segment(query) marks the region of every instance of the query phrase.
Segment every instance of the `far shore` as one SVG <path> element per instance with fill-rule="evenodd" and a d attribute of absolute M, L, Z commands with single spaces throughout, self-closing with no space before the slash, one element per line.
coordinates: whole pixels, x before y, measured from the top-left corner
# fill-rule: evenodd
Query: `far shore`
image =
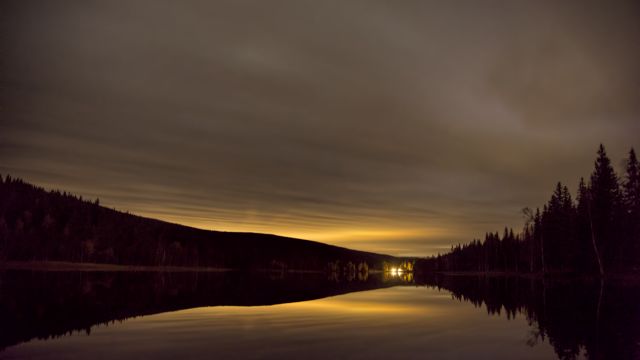
<path fill-rule="evenodd" d="M 148 266 L 93 263 L 64 262 L 60 261 L 8 261 L 4 263 L 0 262 L 0 269 L 15 270 L 28 270 L 51 271 L 156 271 L 179 272 L 186 271 L 221 272 L 232 271 L 232 269 L 224 268 L 200 267 L 164 266 Z"/>
<path fill-rule="evenodd" d="M 111 272 L 120 271 L 133 272 L 137 271 L 144 272 L 225 272 L 238 271 L 243 269 L 204 267 L 168 266 L 152 266 L 93 263 L 65 262 L 61 261 L 8 261 L 4 262 L 0 262 L 0 270 L 22 270 L 45 271 L 82 271 Z M 316 270 L 301 270 L 289 269 L 285 270 L 271 269 L 257 269 L 253 271 L 266 272 L 307 273 L 321 273 L 324 271 Z M 371 274 L 377 271 L 370 271 Z"/>

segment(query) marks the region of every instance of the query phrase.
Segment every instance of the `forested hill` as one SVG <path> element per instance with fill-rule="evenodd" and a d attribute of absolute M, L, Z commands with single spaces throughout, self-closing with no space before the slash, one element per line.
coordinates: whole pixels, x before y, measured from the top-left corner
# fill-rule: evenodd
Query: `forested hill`
<path fill-rule="evenodd" d="M 351 273 L 369 268 L 381 269 L 383 265 L 396 263 L 401 260 L 391 256 L 353 250 L 310 241 L 265 234 L 208 231 L 129 214 L 100 206 L 98 200 L 88 201 L 65 192 L 45 190 L 18 179 L 0 176 L 0 261 L 62 261 L 157 266 L 188 266 L 245 269 L 263 269 L 330 270 Z"/>
<path fill-rule="evenodd" d="M 621 273 L 640 275 L 640 166 L 634 150 L 630 150 L 625 162 L 625 170 L 622 176 L 616 174 L 604 146 L 600 145 L 590 179 L 576 181 L 577 189 L 575 202 L 566 184 L 558 183 L 547 204 L 536 210 L 524 209 L 525 223 L 521 232 L 514 234 L 513 230 L 505 228 L 502 237 L 498 232 L 486 234 L 483 241 L 477 239 L 468 244 L 452 247 L 451 252 L 419 261 L 415 269 L 422 272 L 445 271 L 543 273 L 571 273 L 584 275 Z"/>

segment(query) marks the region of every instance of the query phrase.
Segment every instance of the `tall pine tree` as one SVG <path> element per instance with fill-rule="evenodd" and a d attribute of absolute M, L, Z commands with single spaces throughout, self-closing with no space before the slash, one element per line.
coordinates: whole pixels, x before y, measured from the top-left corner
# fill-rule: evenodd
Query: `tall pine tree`
<path fill-rule="evenodd" d="M 598 248 L 601 254 L 604 270 L 606 272 L 615 269 L 618 265 L 617 260 L 621 254 L 619 252 L 621 242 L 617 233 L 619 228 L 619 224 L 620 194 L 618 179 L 607 155 L 604 146 L 601 144 L 599 148 L 594 170 L 591 175 L 590 194 L 591 221 L 593 229 L 593 235 Z"/>
<path fill-rule="evenodd" d="M 583 178 L 581 178 L 578 187 L 577 197 L 576 216 L 574 225 L 577 250 L 576 248 L 576 265 L 579 271 L 584 272 L 595 272 L 598 266 L 597 251 L 594 247 L 592 236 L 591 212 L 590 195 L 590 190 L 587 186 Z"/>
<path fill-rule="evenodd" d="M 623 198 L 625 214 L 625 232 L 624 236 L 625 242 L 625 254 L 627 254 L 627 265 L 631 265 L 635 264 L 640 265 L 640 259 L 637 258 L 640 256 L 640 166 L 634 150 L 635 149 L 631 148 L 626 164 L 626 174 L 623 187 Z"/>

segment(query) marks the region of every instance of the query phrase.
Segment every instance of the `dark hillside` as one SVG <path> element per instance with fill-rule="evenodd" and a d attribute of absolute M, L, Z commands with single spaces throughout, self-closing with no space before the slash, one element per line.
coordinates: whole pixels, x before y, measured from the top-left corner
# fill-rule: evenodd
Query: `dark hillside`
<path fill-rule="evenodd" d="M 46 190 L 8 176 L 0 179 L 0 261 L 61 261 L 121 264 L 126 265 L 179 266 L 213 267 L 243 269 L 269 269 L 326 270 L 355 273 L 370 268 L 381 269 L 384 262 L 393 263 L 399 260 L 391 256 L 353 250 L 310 241 L 265 234 L 208 231 L 138 216 L 100 206 L 98 200 L 89 202 L 65 192 Z"/>

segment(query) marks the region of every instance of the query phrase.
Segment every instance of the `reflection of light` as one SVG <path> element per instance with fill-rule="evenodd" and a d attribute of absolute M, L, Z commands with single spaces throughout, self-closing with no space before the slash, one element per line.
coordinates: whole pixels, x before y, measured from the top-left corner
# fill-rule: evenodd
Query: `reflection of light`
<path fill-rule="evenodd" d="M 394 276 L 398 276 L 402 275 L 403 271 L 401 268 L 391 268 L 390 271 L 391 275 Z"/>

